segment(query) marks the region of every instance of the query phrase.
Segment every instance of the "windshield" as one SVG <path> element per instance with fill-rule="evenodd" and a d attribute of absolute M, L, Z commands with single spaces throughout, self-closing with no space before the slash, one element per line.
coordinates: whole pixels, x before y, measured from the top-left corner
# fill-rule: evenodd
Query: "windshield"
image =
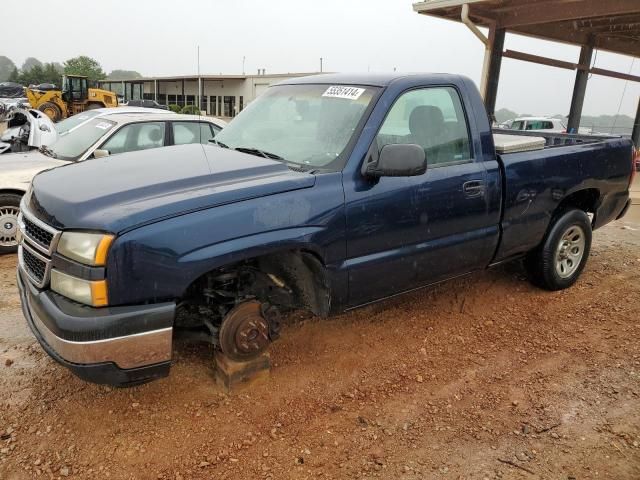
<path fill-rule="evenodd" d="M 66 160 L 76 160 L 82 156 L 94 143 L 112 129 L 116 124 L 111 121 L 95 118 L 66 135 L 59 138 L 49 150 L 55 158 Z"/>
<path fill-rule="evenodd" d="M 89 110 L 80 114 L 74 115 L 65 119 L 54 125 L 59 135 L 64 135 L 77 126 L 84 122 L 97 116 L 103 112 L 93 111 Z"/>
<path fill-rule="evenodd" d="M 285 161 L 315 169 L 329 166 L 333 162 L 338 162 L 364 115 L 378 89 L 373 87 L 314 85 L 283 85 L 269 88 L 266 92 L 255 100 L 238 116 L 215 137 L 219 145 L 235 149 L 265 153 L 272 158 L 280 157 Z M 334 163 L 331 167 L 339 167 Z"/>

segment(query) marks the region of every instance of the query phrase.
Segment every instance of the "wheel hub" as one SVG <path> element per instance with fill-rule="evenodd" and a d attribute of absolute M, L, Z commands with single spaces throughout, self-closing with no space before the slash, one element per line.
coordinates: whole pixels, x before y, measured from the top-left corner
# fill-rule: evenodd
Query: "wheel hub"
<path fill-rule="evenodd" d="M 584 253 L 586 242 L 586 237 L 584 232 L 581 227 L 574 225 L 567 229 L 562 236 L 557 248 L 555 264 L 556 273 L 562 278 L 567 278 L 574 274 L 579 267 Z"/>
<path fill-rule="evenodd" d="M 221 350 L 233 360 L 246 361 L 260 355 L 268 346 L 270 342 L 269 335 L 269 324 L 262 314 L 260 302 L 254 301 L 249 301 L 236 306 L 225 316 L 219 333 Z"/>
<path fill-rule="evenodd" d="M 17 237 L 19 208 L 11 206 L 0 206 L 0 246 L 13 246 L 17 245 Z"/>

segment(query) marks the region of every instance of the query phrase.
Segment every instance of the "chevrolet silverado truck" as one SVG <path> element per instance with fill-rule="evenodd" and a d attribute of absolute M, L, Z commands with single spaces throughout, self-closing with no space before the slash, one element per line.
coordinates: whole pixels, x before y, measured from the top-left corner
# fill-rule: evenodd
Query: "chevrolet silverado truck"
<path fill-rule="evenodd" d="M 88 381 L 128 386 L 168 375 L 171 362 L 173 336 L 179 333 L 211 343 L 233 361 L 247 361 L 262 353 L 280 333 L 281 312 L 303 308 L 323 317 L 520 258 L 534 283 L 549 290 L 565 289 L 578 280 L 589 255 L 593 230 L 621 217 L 628 208 L 633 158 L 632 141 L 623 138 L 556 134 L 493 134 L 480 94 L 468 78 L 447 74 L 330 75 L 293 79 L 267 89 L 207 145 L 185 145 L 132 153 L 52 169 L 36 176 L 21 204 L 18 282 L 25 319 L 44 349 L 56 360 Z"/>

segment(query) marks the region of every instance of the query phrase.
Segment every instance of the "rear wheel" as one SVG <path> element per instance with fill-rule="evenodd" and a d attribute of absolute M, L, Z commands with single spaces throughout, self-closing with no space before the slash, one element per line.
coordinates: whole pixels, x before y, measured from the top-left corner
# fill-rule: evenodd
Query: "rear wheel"
<path fill-rule="evenodd" d="M 574 209 L 568 211 L 557 217 L 546 237 L 542 244 L 534 251 L 529 254 L 525 263 L 533 283 L 548 290 L 560 290 L 573 285 L 580 275 L 585 265 L 589 255 L 592 237 L 592 232 L 589 218 L 586 213 L 580 210 Z"/>
<path fill-rule="evenodd" d="M 62 119 L 62 112 L 59 106 L 52 102 L 46 102 L 38 107 L 38 110 L 46 114 L 53 122 L 57 122 Z"/>
<path fill-rule="evenodd" d="M 0 194 L 0 254 L 12 253 L 17 251 L 18 243 L 17 237 L 18 227 L 18 219 L 21 196 L 14 194 Z"/>

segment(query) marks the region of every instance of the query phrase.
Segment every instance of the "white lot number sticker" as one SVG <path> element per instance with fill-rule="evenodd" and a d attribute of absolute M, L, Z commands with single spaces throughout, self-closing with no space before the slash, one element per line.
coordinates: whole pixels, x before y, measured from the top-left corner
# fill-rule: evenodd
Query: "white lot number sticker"
<path fill-rule="evenodd" d="M 111 125 L 110 123 L 101 122 L 101 123 L 96 124 L 96 128 L 102 129 L 105 130 L 109 129 Z"/>
<path fill-rule="evenodd" d="M 366 89 L 362 88 L 353 87 L 345 86 L 331 86 L 323 93 L 323 97 L 343 98 L 345 99 L 356 100 L 364 93 Z"/>

